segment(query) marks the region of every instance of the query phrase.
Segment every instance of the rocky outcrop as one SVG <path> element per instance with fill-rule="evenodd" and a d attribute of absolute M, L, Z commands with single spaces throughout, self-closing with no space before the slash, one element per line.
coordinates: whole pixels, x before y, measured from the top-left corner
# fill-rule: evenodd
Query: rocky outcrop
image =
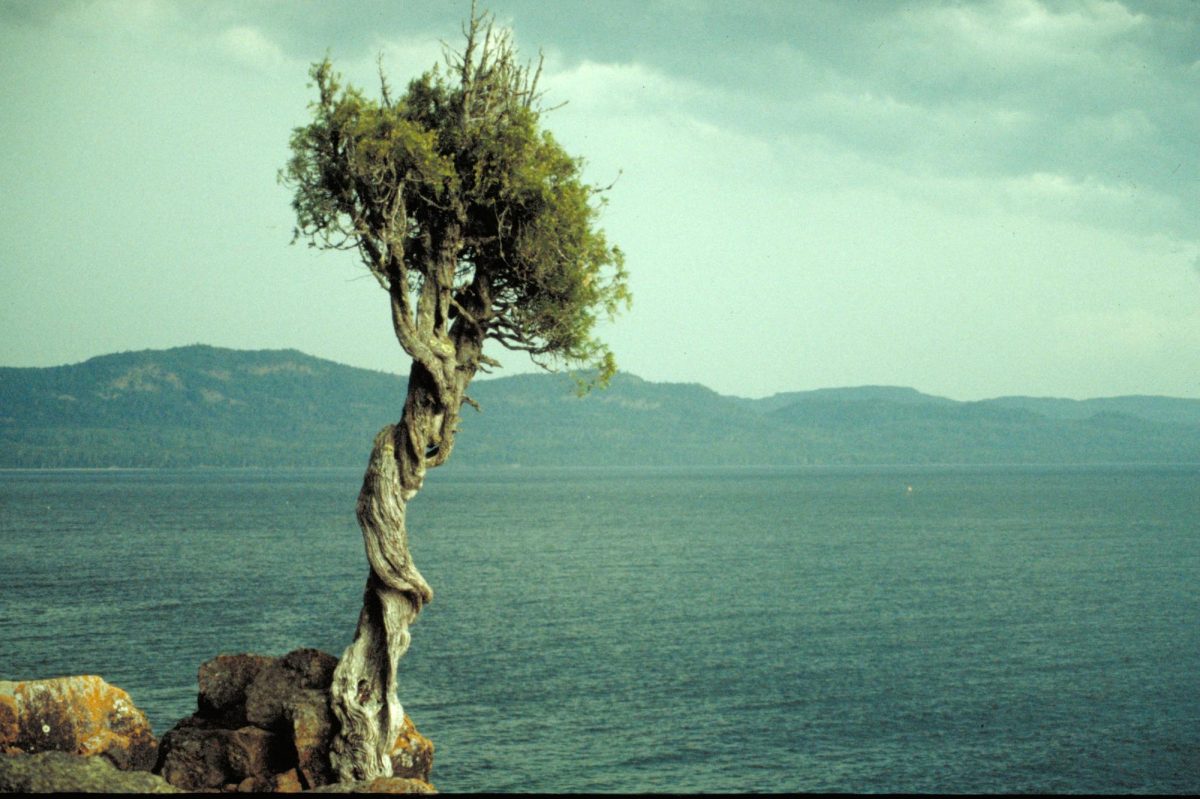
<path fill-rule="evenodd" d="M 119 769 L 148 771 L 156 761 L 157 743 L 145 714 L 135 706 L 127 693 L 96 676 L 74 676 L 50 679 L 22 681 L 0 681 L 0 752 L 11 755 L 40 753 L 53 751 L 84 756 L 102 756 Z"/>
<path fill-rule="evenodd" d="M 329 689 L 337 658 L 314 649 L 300 649 L 278 658 L 249 654 L 221 655 L 201 665 L 198 675 L 199 693 L 196 713 L 163 735 L 155 771 L 173 785 L 188 791 L 226 790 L 291 792 L 324 788 L 335 792 L 432 793 L 428 780 L 432 766 L 433 747 L 406 716 L 392 754 L 393 776 L 368 783 L 337 784 L 328 756 L 335 723 L 329 704 Z"/>
<path fill-rule="evenodd" d="M 200 665 L 197 711 L 156 741 L 144 713 L 135 706 L 126 692 L 93 675 L 17 682 L 0 681 L 0 792 L 85 792 L 130 793 L 196 791 L 431 793 L 432 744 L 418 732 L 407 715 L 391 753 L 394 776 L 360 783 L 337 783 L 328 755 L 336 723 L 330 709 L 329 688 L 338 659 L 314 649 L 300 649 L 278 658 L 251 654 L 221 655 Z"/>
<path fill-rule="evenodd" d="M 392 776 L 394 777 L 382 777 L 369 781 L 342 783 L 335 783 L 313 789 L 310 793 L 372 793 L 395 794 L 427 794 L 436 792 L 428 782 L 416 779 Z"/>
<path fill-rule="evenodd" d="M 90 757 L 58 751 L 47 751 L 34 754 L 0 756 L 0 793 L 176 793 L 180 790 L 158 776 L 144 771 L 121 771 L 104 757 Z"/>

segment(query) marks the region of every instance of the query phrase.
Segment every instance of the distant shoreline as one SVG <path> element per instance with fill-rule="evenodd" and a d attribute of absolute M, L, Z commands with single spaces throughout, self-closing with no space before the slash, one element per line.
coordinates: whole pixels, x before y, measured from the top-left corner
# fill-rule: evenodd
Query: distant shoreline
<path fill-rule="evenodd" d="M 656 383 L 619 372 L 607 389 L 578 398 L 571 378 L 560 374 L 522 374 L 479 381 L 470 392 L 483 411 L 464 410 L 451 469 L 646 467 L 782 467 L 958 465 L 1200 464 L 1200 399 L 1129 396 L 1078 400 L 1016 397 L 966 403 L 898 386 L 866 386 L 785 393 L 755 400 L 726 396 L 698 384 Z M 241 351 L 201 346 L 104 356 L 70 367 L 0 371 L 0 467 L 7 469 L 79 469 L 89 473 L 141 469 L 362 468 L 378 429 L 397 418 L 406 382 L 402 377 L 348 367 L 293 351 Z"/>

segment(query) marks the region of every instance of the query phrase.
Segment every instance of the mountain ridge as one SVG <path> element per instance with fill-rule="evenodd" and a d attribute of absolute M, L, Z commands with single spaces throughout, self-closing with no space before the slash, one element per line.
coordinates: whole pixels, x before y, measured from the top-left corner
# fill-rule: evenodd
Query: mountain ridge
<path fill-rule="evenodd" d="M 1200 400 L 1134 395 L 1083 400 L 1015 396 L 964 403 L 897 386 L 859 386 L 783 393 L 756 400 L 722 395 L 699 383 L 658 383 L 620 372 L 608 389 L 577 398 L 572 380 L 565 375 L 524 373 L 477 379 L 469 391 L 484 413 L 465 408 L 454 460 L 468 464 L 587 465 L 785 465 L 855 463 L 999 463 L 1200 462 Z M 400 415 L 407 379 L 395 374 L 344 365 L 295 350 L 236 350 L 200 345 L 106 354 L 75 364 L 51 367 L 0 367 L 0 467 L 360 465 L 377 429 Z"/>

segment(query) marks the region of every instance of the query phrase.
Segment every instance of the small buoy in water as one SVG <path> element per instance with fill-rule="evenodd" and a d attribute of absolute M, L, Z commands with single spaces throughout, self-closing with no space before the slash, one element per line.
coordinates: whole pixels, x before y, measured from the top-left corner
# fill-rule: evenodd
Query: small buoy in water
<path fill-rule="evenodd" d="M 912 485 L 908 485 L 906 491 L 907 494 L 912 494 L 913 492 L 913 487 Z"/>

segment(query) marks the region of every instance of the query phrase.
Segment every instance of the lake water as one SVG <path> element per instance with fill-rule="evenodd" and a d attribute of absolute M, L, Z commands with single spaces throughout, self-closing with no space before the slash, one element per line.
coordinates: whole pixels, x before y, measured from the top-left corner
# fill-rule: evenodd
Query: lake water
<path fill-rule="evenodd" d="M 401 665 L 401 699 L 418 726 L 436 745 L 433 782 L 447 791 L 1196 792 L 1200 781 L 1200 467 L 595 470 L 457 470 L 453 464 L 433 473 L 410 508 L 411 550 L 437 595 L 413 629 L 413 646 Z M 263 471 L 0 472 L 0 677 L 14 680 L 94 672 L 129 691 L 160 734 L 194 709 L 196 667 L 221 651 L 276 654 L 311 645 L 339 655 L 354 631 L 367 566 L 352 511 L 360 477 L 358 470 Z"/>

